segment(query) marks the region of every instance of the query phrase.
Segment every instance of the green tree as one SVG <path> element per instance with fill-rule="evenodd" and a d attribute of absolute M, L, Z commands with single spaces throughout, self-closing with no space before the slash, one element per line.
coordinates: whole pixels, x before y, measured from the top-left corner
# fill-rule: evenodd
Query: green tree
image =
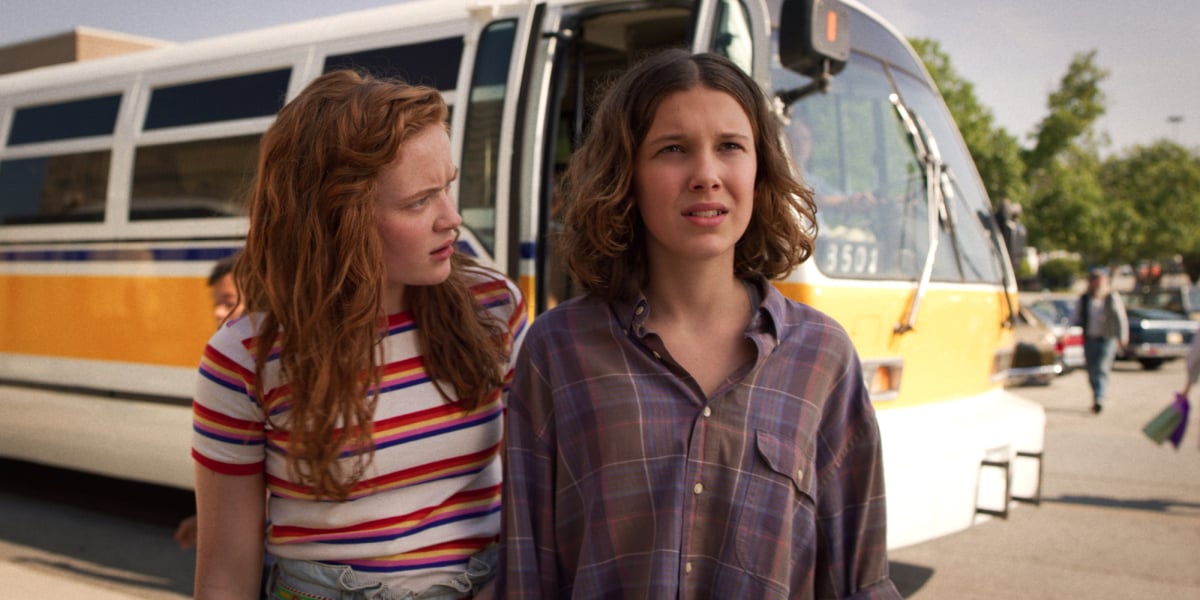
<path fill-rule="evenodd" d="M 1127 247 L 1120 243 L 1130 233 L 1121 227 L 1137 215 L 1131 214 L 1127 206 L 1107 202 L 1100 178 L 1101 162 L 1098 149 L 1100 141 L 1094 131 L 1095 122 L 1106 112 L 1105 97 L 1100 85 L 1109 73 L 1095 64 L 1095 50 L 1075 56 L 1056 90 L 1050 94 L 1047 102 L 1048 114 L 1040 121 L 1031 137 L 1036 146 L 1021 152 L 1029 189 L 1025 215 L 1030 244 L 1043 249 L 1062 249 L 1080 252 L 1090 262 L 1112 263 Z"/>
<path fill-rule="evenodd" d="M 1060 151 L 1056 160 L 1030 174 L 1030 196 L 1024 214 L 1030 245 L 1044 249 L 1066 249 L 1080 252 L 1091 262 L 1106 262 L 1111 249 L 1112 224 L 1109 213 L 1105 209 L 1103 189 L 1097 177 L 1100 162 L 1095 153 L 1084 150 L 1074 144 Z"/>
<path fill-rule="evenodd" d="M 1095 123 L 1106 111 L 1106 97 L 1100 86 L 1109 73 L 1095 64 L 1096 50 L 1075 55 L 1056 91 L 1048 97 L 1047 107 L 1050 112 L 1036 127 L 1032 137 L 1035 141 L 1035 146 L 1022 154 L 1027 170 L 1032 171 L 1048 167 L 1053 160 L 1075 143 L 1094 145 L 1093 128 Z"/>
<path fill-rule="evenodd" d="M 930 73 L 946 103 L 961 133 L 994 206 L 1004 198 L 1023 204 L 1026 196 L 1025 170 L 1017 139 L 1002 128 L 997 128 L 992 112 L 978 100 L 972 83 L 959 75 L 952 65 L 950 58 L 935 39 L 915 38 L 910 41 Z"/>
<path fill-rule="evenodd" d="M 1165 139 L 1148 146 L 1137 146 L 1105 161 L 1100 179 L 1105 191 L 1105 201 L 1121 220 L 1121 232 L 1115 242 L 1125 247 L 1116 258 L 1124 260 L 1151 259 L 1165 262 L 1177 255 L 1200 254 L 1200 170 L 1200 160 L 1185 148 Z"/>

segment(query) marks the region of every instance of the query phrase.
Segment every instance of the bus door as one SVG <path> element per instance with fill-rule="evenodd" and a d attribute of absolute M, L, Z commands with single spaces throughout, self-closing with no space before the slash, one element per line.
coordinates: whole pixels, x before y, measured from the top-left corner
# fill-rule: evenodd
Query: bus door
<path fill-rule="evenodd" d="M 571 153 L 579 146 L 588 130 L 601 87 L 646 56 L 660 50 L 679 47 L 723 53 L 751 73 L 768 71 L 765 53 L 755 48 L 766 43 L 751 36 L 756 21 L 760 30 L 767 31 L 765 7 L 756 0 L 746 4 L 737 0 L 705 0 L 698 2 L 631 2 L 542 7 L 540 38 L 531 42 L 530 65 L 526 80 L 524 117 L 531 125 L 524 141 L 527 179 L 520 183 L 519 198 L 531 198 L 528 238 L 533 241 L 523 253 L 522 275 L 530 275 L 535 283 L 527 300 L 535 314 L 583 292 L 567 274 L 565 262 L 557 250 L 562 228 L 562 209 L 556 190 L 557 178 L 565 169 Z"/>

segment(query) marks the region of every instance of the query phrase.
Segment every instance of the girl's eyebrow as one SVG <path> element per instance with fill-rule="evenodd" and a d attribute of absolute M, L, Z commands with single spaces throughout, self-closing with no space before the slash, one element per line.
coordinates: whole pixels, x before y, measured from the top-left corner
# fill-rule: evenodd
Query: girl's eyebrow
<path fill-rule="evenodd" d="M 654 144 L 673 141 L 684 141 L 690 138 L 687 134 L 671 132 L 651 138 L 646 138 L 643 144 Z M 748 141 L 752 141 L 753 137 L 747 134 L 739 132 L 727 132 L 718 134 L 717 138 L 723 141 L 733 139 Z"/>
<path fill-rule="evenodd" d="M 443 184 L 424 188 L 415 192 L 409 196 L 400 200 L 403 202 L 418 199 L 430 193 L 438 191 L 442 189 L 447 185 L 456 181 L 459 175 L 460 171 L 456 166 L 453 175 Z"/>

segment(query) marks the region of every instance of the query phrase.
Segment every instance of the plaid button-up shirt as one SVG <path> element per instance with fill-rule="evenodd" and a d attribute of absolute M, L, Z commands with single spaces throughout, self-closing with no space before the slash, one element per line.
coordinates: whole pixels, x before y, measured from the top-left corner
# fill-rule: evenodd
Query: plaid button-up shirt
<path fill-rule="evenodd" d="M 761 301 L 745 333 L 757 355 L 708 398 L 694 379 L 674 361 L 659 337 L 644 326 L 649 309 L 645 302 L 607 304 L 589 296 L 566 303 L 534 320 L 519 359 L 508 407 L 499 593 L 506 598 L 900 598 L 888 575 L 883 477 L 879 433 L 856 354 L 844 329 L 824 314 L 783 297 L 772 285 L 759 281 L 755 286 Z"/>

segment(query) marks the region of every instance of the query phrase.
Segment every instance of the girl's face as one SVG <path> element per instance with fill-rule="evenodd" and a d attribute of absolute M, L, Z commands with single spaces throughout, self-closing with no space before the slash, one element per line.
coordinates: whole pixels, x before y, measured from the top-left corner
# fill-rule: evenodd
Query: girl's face
<path fill-rule="evenodd" d="M 218 328 L 227 320 L 237 319 L 243 312 L 244 308 L 232 273 L 227 273 L 211 285 L 210 290 L 213 306 L 214 325 Z"/>
<path fill-rule="evenodd" d="M 648 254 L 652 263 L 692 263 L 717 259 L 728 261 L 732 270 L 735 246 L 746 230 L 752 214 L 757 163 L 753 132 L 749 119 L 739 103 L 729 94 L 701 86 L 666 96 L 658 107 L 650 128 L 635 157 L 634 190 L 635 200 L 646 228 Z"/>
<path fill-rule="evenodd" d="M 450 258 L 454 252 L 457 230 L 462 221 L 450 192 L 450 184 L 458 175 L 452 159 L 448 134 L 441 125 L 431 125 L 405 142 L 394 161 L 379 173 L 376 209 L 378 234 L 381 241 L 385 266 L 384 307 L 389 314 L 405 308 L 404 289 L 408 286 L 434 285 L 445 281 L 451 273 Z"/>

